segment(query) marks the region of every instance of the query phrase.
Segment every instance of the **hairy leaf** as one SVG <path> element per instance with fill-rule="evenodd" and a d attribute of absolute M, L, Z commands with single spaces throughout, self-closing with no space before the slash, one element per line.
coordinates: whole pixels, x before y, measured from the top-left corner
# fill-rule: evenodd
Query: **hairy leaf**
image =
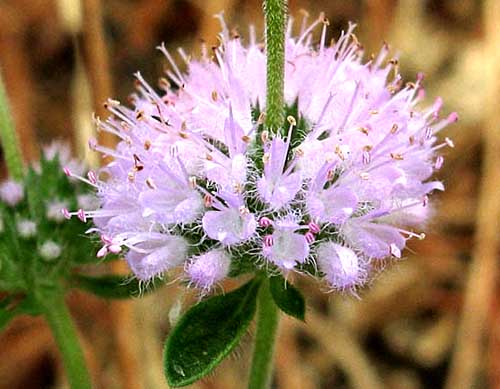
<path fill-rule="evenodd" d="M 260 279 L 253 279 L 238 289 L 229 293 L 209 298 L 192 307 L 180 320 L 167 339 L 164 352 L 164 366 L 166 377 L 170 386 L 177 387 L 188 385 L 198 380 L 212 371 L 235 347 L 246 330 L 255 313 L 257 293 L 260 285 Z"/>
<path fill-rule="evenodd" d="M 111 299 L 125 299 L 133 297 L 137 297 L 143 294 L 149 293 L 158 288 L 163 282 L 159 279 L 155 279 L 147 283 L 143 283 L 132 276 L 106 275 L 102 276 L 90 276 L 79 274 L 75 274 L 71 276 L 70 282 L 72 287 L 77 287 L 100 297 Z"/>
<path fill-rule="evenodd" d="M 271 293 L 275 302 L 280 309 L 287 314 L 303 321 L 305 320 L 305 300 L 300 291 L 291 284 L 285 280 L 282 276 L 278 275 L 279 276 L 273 276 L 270 280 L 270 287 Z"/>

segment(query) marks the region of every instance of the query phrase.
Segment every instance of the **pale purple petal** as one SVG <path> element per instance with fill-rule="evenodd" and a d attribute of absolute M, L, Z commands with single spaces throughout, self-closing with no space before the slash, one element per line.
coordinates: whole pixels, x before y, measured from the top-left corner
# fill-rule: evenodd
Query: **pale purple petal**
<path fill-rule="evenodd" d="M 300 190 L 302 183 L 301 177 L 298 171 L 287 176 L 283 176 L 274 181 L 267 178 L 267 176 L 262 177 L 257 183 L 259 194 L 265 202 L 269 204 L 272 208 L 277 209 L 281 208 L 295 198 L 296 194 Z"/>
<path fill-rule="evenodd" d="M 169 235 L 165 235 L 160 239 L 153 239 L 137 245 L 132 248 L 125 257 L 131 269 L 137 277 L 142 280 L 149 280 L 154 277 L 179 265 L 185 261 L 187 252 L 187 244 L 183 238 Z"/>
<path fill-rule="evenodd" d="M 335 188 L 331 187 L 318 193 L 312 193 L 308 196 L 307 203 L 309 213 L 313 218 L 322 222 L 326 222 L 336 224 L 343 224 L 356 210 L 358 199 L 354 192 L 348 188 Z"/>
<path fill-rule="evenodd" d="M 210 211 L 206 212 L 202 220 L 203 228 L 208 237 L 218 241 L 225 245 L 231 245 L 240 243 L 252 237 L 256 230 L 257 224 L 253 214 L 244 212 L 234 208 L 230 208 L 220 211 Z"/>
<path fill-rule="evenodd" d="M 391 255 L 391 244 L 394 244 L 398 249 L 402 251 L 406 245 L 406 241 L 397 228 L 384 224 L 380 224 L 369 222 L 355 222 L 351 223 L 348 223 L 342 232 L 353 247 L 355 247 L 364 253 L 368 257 L 380 259 L 387 257 Z"/>
<path fill-rule="evenodd" d="M 286 270 L 290 270 L 294 268 L 297 263 L 304 263 L 309 255 L 309 245 L 304 235 L 295 232 L 289 229 L 279 229 L 272 234 L 272 245 L 263 247 L 263 253 L 266 258 L 280 268 Z"/>

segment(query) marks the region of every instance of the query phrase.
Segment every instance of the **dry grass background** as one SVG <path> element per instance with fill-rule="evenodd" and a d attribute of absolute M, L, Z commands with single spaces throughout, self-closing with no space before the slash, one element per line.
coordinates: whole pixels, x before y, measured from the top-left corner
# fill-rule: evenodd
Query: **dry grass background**
<path fill-rule="evenodd" d="M 290 0 L 291 13 L 299 20 L 304 8 L 313 16 L 324 10 L 331 23 L 330 35 L 334 38 L 350 19 L 359 23 L 358 34 L 368 53 L 375 52 L 385 39 L 400 55 L 401 71 L 407 80 L 413 80 L 417 71 L 425 72 L 428 97 L 443 96 L 447 111 L 458 110 L 461 120 L 445 133 L 453 138 L 457 148 L 447 152 L 445 168 L 440 172 L 448 191 L 434 197 L 436 215 L 423 242 L 412 242 L 404 260 L 390 266 L 378 279 L 360 293 L 361 299 L 323 293 L 307 279 L 296 280 L 308 299 L 307 325 L 283 316 L 276 356 L 275 388 L 391 388 L 500 388 L 500 307 L 498 277 L 500 185 L 500 0 L 327 0 L 311 1 Z M 0 66 L 8 91 L 25 158 L 31 160 L 37 157 L 39 145 L 56 137 L 68 140 L 80 156 L 86 158 L 85 140 L 93 130 L 90 120 L 93 110 L 104 116 L 100 105 L 109 96 L 124 100 L 133 87 L 132 73 L 139 69 L 152 82 L 160 76 L 164 60 L 154 46 L 163 41 L 170 47 L 182 46 L 196 54 L 200 38 L 213 43 L 219 28 L 212 15 L 224 9 L 228 23 L 238 29 L 244 38 L 249 22 L 261 30 L 263 22 L 259 0 L 0 0 Z M 68 296 L 79 327 L 96 388 L 154 389 L 166 387 L 161 366 L 161 342 L 170 328 L 169 313 L 172 307 L 187 307 L 195 296 L 183 293 L 175 286 L 167 286 L 158 294 L 127 303 L 111 304 L 77 292 Z M 23 317 L 16 319 L 0 338 L 0 388 L 67 388 L 55 345 L 43 320 Z M 196 388 L 231 389 L 244 387 L 251 341 L 250 333 L 234 357 L 223 363 L 213 376 L 191 387 Z"/>

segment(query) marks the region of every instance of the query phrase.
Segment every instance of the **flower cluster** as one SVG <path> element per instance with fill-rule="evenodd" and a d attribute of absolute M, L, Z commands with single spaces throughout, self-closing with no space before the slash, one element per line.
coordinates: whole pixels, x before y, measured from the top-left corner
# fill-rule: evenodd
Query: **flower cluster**
<path fill-rule="evenodd" d="M 88 227 L 76 221 L 67 223 L 60 209 L 66 207 L 96 207 L 95 196 L 90 192 L 88 187 L 78 182 L 69 180 L 62 172 L 62 166 L 71 166 L 72 170 L 81 174 L 85 168 L 71 157 L 69 147 L 59 142 L 55 142 L 43 150 L 41 160 L 31 167 L 21 182 L 17 182 L 9 179 L 0 183 L 0 291 L 5 292 L 23 292 L 30 296 L 37 288 L 37 284 L 48 286 L 66 276 L 72 267 L 87 263 L 96 262 L 92 243 L 88 240 L 74 240 L 74 234 L 83 235 Z"/>
<path fill-rule="evenodd" d="M 113 115 L 104 122 L 96 119 L 98 129 L 116 135 L 120 141 L 114 150 L 90 140 L 90 148 L 114 159 L 98 173 L 91 173 L 84 180 L 96 188 L 100 207 L 65 213 L 67 217 L 92 218 L 103 243 L 99 256 L 124 251 L 126 260 L 137 277 L 144 281 L 183 264 L 188 282 L 205 291 L 228 275 L 233 267 L 247 257 L 255 265 L 271 270 L 307 272 L 324 278 L 332 289 L 351 290 L 365 282 L 379 260 L 389 257 L 399 258 L 408 238 L 424 236 L 410 229 L 422 224 L 429 215 L 428 194 L 434 190 L 444 190 L 441 182 L 431 180 L 431 175 L 443 165 L 443 157 L 436 152 L 453 143 L 448 139 L 438 144 L 437 133 L 458 118 L 454 113 L 440 120 L 441 99 L 427 108 L 417 108 L 424 96 L 420 74 L 415 82 L 404 85 L 397 71 L 397 60 L 387 60 L 388 48 L 384 46 L 379 55 L 363 64 L 361 47 L 353 34 L 354 24 L 334 44 L 325 45 L 327 22 L 321 18 L 308 25 L 304 20 L 299 37 L 292 36 L 292 20 L 286 36 L 285 92 L 287 119 L 279 133 L 268 132 L 263 124 L 266 104 L 266 52 L 251 28 L 249 43 L 244 46 L 239 36 L 231 36 L 222 19 L 221 45 L 209 51 L 205 46 L 200 59 L 194 60 L 178 50 L 188 71 L 182 72 L 165 46 L 159 47 L 172 67 L 159 82 L 160 91 L 156 91 L 137 73 L 137 93 L 131 96 L 132 109 L 110 99 L 106 105 Z M 319 45 L 312 45 L 312 31 L 323 23 Z"/>

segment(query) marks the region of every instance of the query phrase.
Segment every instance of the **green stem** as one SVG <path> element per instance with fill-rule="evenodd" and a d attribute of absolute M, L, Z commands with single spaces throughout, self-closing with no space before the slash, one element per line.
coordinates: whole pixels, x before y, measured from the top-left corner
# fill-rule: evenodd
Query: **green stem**
<path fill-rule="evenodd" d="M 285 44 L 285 33 L 287 13 L 287 0 L 264 0 L 264 7 L 266 30 L 267 68 L 266 123 L 266 128 L 272 131 L 279 131 L 284 122 L 284 100 Z"/>
<path fill-rule="evenodd" d="M 273 368 L 274 347 L 279 321 L 279 314 L 278 309 L 273 300 L 270 289 L 270 283 L 267 277 L 263 282 L 260 289 L 258 299 L 258 308 L 257 327 L 249 383 L 248 389 L 268 389 L 271 383 Z"/>
<path fill-rule="evenodd" d="M 86 367 L 84 355 L 80 344 L 75 326 L 71 318 L 70 313 L 65 303 L 63 294 L 60 291 L 49 295 L 45 295 L 40 303 L 42 305 L 44 316 L 48 323 L 60 352 L 69 383 L 72 389 L 92 389 L 90 377 Z"/>
<path fill-rule="evenodd" d="M 0 142 L 1 142 L 8 171 L 11 178 L 17 181 L 23 180 L 23 166 L 19 143 L 14 127 L 9 110 L 7 95 L 0 74 Z"/>

